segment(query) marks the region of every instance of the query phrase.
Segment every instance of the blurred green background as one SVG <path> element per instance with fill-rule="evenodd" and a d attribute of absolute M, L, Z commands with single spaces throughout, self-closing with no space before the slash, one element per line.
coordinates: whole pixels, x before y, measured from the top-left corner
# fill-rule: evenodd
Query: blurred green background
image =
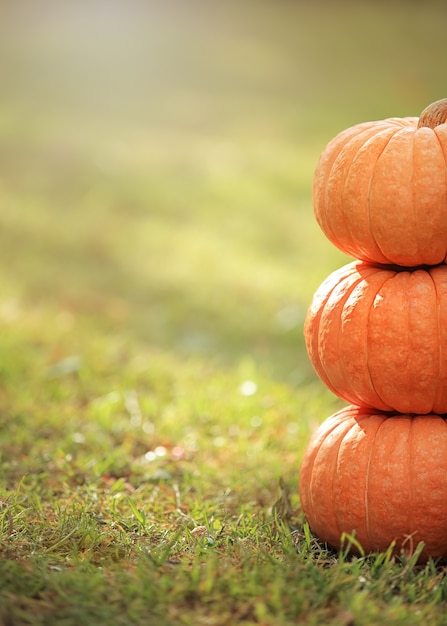
<path fill-rule="evenodd" d="M 257 0 L 140 2 L 103 0 L 16 1 L 0 5 L 0 320 L 5 333 L 42 309 L 53 327 L 71 332 L 85 322 L 91 332 L 109 333 L 186 357 L 193 356 L 229 364 L 250 357 L 267 373 L 295 386 L 313 377 L 303 346 L 302 323 L 312 294 L 324 277 L 349 259 L 333 248 L 320 232 L 314 220 L 311 203 L 312 176 L 320 151 L 337 132 L 358 122 L 392 116 L 418 115 L 428 103 L 446 96 L 445 75 L 447 11 L 443 1 L 329 1 Z"/>

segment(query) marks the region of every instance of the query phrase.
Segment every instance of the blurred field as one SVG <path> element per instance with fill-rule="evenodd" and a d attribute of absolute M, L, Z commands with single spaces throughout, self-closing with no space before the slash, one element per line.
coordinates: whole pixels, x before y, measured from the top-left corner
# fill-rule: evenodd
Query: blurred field
<path fill-rule="evenodd" d="M 325 241 L 313 220 L 310 195 L 313 169 L 324 144 L 342 128 L 363 120 L 396 115 L 416 115 L 427 103 L 445 95 L 443 61 L 446 12 L 441 2 L 258 2 L 20 2 L 2 5 L 0 48 L 0 252 L 3 300 L 14 298 L 24 307 L 50 307 L 55 311 L 94 318 L 95 323 L 183 354 L 199 353 L 211 358 L 236 360 L 246 353 L 261 359 L 267 369 L 298 381 L 309 375 L 301 339 L 303 315 L 313 291 L 327 273 L 347 260 Z"/>

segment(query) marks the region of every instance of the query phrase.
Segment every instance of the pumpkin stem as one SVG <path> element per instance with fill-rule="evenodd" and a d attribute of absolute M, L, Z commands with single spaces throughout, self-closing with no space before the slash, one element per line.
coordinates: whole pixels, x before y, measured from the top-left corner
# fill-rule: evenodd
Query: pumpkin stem
<path fill-rule="evenodd" d="M 427 106 L 422 112 L 419 118 L 418 128 L 424 127 L 428 127 L 433 129 L 439 125 L 447 122 L 447 98 L 444 98 L 433 103 Z"/>

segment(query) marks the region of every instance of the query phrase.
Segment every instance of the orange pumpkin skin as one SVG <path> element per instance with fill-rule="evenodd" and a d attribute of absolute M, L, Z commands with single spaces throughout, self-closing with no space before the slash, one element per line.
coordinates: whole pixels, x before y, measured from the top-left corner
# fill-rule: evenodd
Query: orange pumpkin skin
<path fill-rule="evenodd" d="M 422 117 L 393 118 L 358 124 L 338 134 L 325 148 L 316 167 L 313 185 L 313 205 L 316 218 L 321 228 L 330 241 L 344 252 L 358 259 L 385 264 L 395 264 L 405 266 L 432 265 L 447 261 L 447 123 L 439 123 L 443 118 L 430 121 L 436 127 L 418 126 L 422 119 Z"/>
<path fill-rule="evenodd" d="M 447 413 L 447 264 L 426 269 L 396 270 L 357 261 L 346 265 L 331 274 L 316 291 L 305 320 L 304 335 L 310 360 L 319 377 L 331 391 L 347 402 L 362 406 L 369 406 L 381 410 L 415 414 Z"/>
<path fill-rule="evenodd" d="M 384 551 L 395 541 L 395 552 L 405 551 L 412 552 L 421 540 L 426 545 L 420 559 L 447 557 L 447 424 L 445 418 L 437 415 L 415 416 L 382 413 L 373 409 L 348 406 L 328 418 L 312 436 L 301 465 L 299 486 L 301 505 L 311 528 L 318 537 L 338 549 L 342 544 L 342 533 L 353 535 L 367 553 Z"/>

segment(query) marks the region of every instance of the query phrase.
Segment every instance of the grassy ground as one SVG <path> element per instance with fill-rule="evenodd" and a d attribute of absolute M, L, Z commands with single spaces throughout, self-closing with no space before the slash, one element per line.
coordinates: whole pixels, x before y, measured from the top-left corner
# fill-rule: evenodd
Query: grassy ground
<path fill-rule="evenodd" d="M 297 490 L 299 463 L 312 430 L 341 404 L 318 382 L 309 365 L 302 341 L 302 323 L 312 293 L 328 273 L 349 260 L 325 241 L 313 219 L 310 194 L 313 169 L 324 144 L 342 128 L 363 120 L 395 115 L 417 115 L 427 103 L 445 96 L 443 68 L 446 16 L 442 3 L 260 2 L 127 4 L 50 2 L 1 6 L 0 68 L 2 88 L 0 108 L 0 386 L 0 623 L 7 625 L 48 624 L 264 625 L 315 624 L 446 624 L 447 579 L 441 563 L 415 567 L 413 561 L 382 555 L 353 558 L 331 552 L 311 536 L 300 511 Z"/>

